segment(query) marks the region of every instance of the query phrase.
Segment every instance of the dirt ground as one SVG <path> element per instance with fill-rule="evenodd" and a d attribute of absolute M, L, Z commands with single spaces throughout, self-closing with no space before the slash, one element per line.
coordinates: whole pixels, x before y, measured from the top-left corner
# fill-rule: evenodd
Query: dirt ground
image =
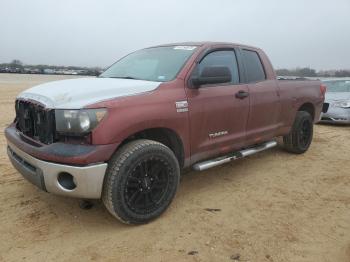
<path fill-rule="evenodd" d="M 177 195 L 171 206 L 160 218 L 149 224 L 140 226 L 129 226 L 121 224 L 111 216 L 99 202 L 90 210 L 83 210 L 78 207 L 78 200 L 60 197 L 41 192 L 22 178 L 9 163 L 6 153 L 6 145 L 3 130 L 14 119 L 14 99 L 19 92 L 39 83 L 66 78 L 62 76 L 19 75 L 0 74 L 0 261 L 141 261 L 318 261 L 330 261 L 335 262 L 350 261 L 350 127 L 317 125 L 313 143 L 309 151 L 303 155 L 295 155 L 289 154 L 278 148 L 204 172 L 191 172 L 183 176 Z M 208 208 L 217 210 L 208 212 Z"/>

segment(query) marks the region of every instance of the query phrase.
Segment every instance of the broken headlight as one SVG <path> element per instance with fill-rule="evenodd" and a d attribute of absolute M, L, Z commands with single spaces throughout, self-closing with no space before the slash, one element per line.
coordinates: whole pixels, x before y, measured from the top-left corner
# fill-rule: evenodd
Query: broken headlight
<path fill-rule="evenodd" d="M 101 109 L 91 109 L 69 110 L 55 110 L 56 130 L 58 133 L 77 134 L 77 135 L 81 134 L 85 134 L 93 130 L 105 116 L 107 111 L 107 110 L 103 108 Z"/>

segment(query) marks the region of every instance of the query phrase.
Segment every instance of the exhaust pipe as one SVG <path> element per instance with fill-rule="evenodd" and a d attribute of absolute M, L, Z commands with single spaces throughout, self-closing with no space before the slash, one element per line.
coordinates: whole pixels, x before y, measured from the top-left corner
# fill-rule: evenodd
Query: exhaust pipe
<path fill-rule="evenodd" d="M 276 141 L 270 141 L 258 145 L 254 147 L 231 153 L 231 154 L 213 159 L 198 163 L 197 162 L 194 166 L 193 164 L 193 169 L 197 171 L 201 171 L 217 166 L 242 158 L 249 156 L 254 154 L 274 147 L 278 145 Z"/>

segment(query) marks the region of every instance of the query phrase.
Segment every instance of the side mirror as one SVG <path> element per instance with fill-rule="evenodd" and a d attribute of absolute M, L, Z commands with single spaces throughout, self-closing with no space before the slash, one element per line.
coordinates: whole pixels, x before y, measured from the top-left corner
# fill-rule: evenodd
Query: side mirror
<path fill-rule="evenodd" d="M 226 83 L 231 82 L 232 78 L 231 73 L 229 68 L 225 66 L 210 66 L 204 68 L 201 73 L 198 77 L 193 77 L 191 81 L 194 87 L 198 87 L 205 84 L 213 84 Z"/>

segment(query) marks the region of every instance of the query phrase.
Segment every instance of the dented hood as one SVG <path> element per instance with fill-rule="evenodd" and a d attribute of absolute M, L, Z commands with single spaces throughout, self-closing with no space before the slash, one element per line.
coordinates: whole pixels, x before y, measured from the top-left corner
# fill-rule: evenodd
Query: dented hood
<path fill-rule="evenodd" d="M 78 79 L 73 79 L 50 82 L 33 87 L 23 92 L 17 97 L 26 100 L 34 100 L 44 104 L 47 108 L 60 109 L 79 109 L 98 102 L 120 97 L 135 95 L 155 90 L 159 86 L 161 82 L 157 82 L 129 79 L 105 78 L 80 78 Z"/>

